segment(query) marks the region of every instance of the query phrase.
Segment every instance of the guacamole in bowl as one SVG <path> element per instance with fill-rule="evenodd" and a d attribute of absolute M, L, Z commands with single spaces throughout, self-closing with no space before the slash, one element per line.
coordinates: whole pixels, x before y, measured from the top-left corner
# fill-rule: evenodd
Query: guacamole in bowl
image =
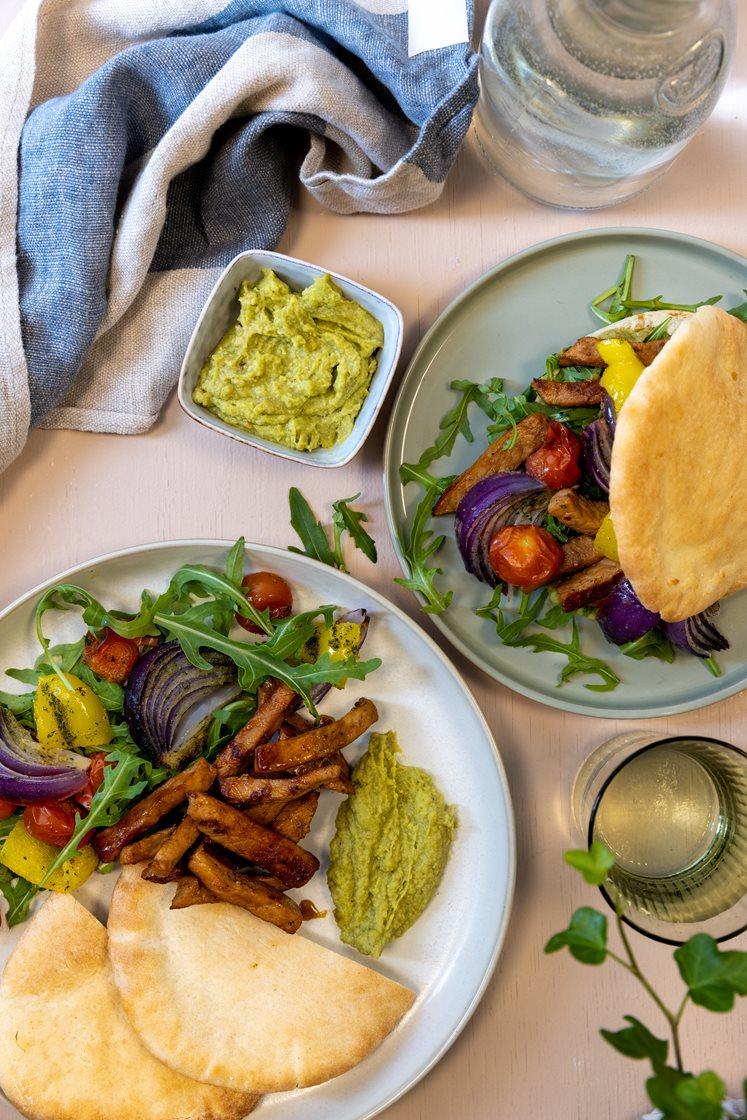
<path fill-rule="evenodd" d="M 377 364 L 376 354 L 384 344 L 384 326 L 355 300 L 348 299 L 328 274 L 319 276 L 301 292 L 294 291 L 269 268 L 263 268 L 259 281 L 243 281 L 238 291 L 240 313 L 201 368 L 192 396 L 194 401 L 225 422 L 266 440 L 301 452 L 334 447 L 348 437 L 364 402 Z"/>

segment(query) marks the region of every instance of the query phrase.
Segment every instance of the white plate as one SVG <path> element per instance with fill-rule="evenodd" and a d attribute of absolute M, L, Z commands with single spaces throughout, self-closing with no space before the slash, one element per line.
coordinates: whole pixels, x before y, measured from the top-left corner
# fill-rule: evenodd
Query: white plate
<path fill-rule="evenodd" d="M 379 707 L 378 730 L 396 729 L 406 762 L 420 765 L 431 773 L 448 801 L 458 807 L 459 826 L 443 882 L 427 911 L 409 932 L 387 949 L 378 963 L 370 962 L 339 942 L 323 872 L 340 796 L 325 791 L 307 844 L 322 860 L 322 870 L 301 893 L 331 913 L 326 919 L 305 924 L 303 934 L 415 988 L 419 999 L 401 1024 L 374 1054 L 348 1073 L 318 1087 L 266 1097 L 253 1115 L 265 1120 L 367 1120 L 392 1103 L 416 1083 L 444 1054 L 471 1016 L 491 976 L 503 940 L 511 903 L 515 866 L 514 822 L 505 775 L 490 731 L 461 677 L 433 641 L 401 611 L 358 581 L 313 561 L 268 546 L 247 546 L 248 566 L 276 571 L 292 584 L 297 609 L 330 602 L 346 609 L 366 607 L 372 618 L 364 650 L 367 657 L 379 656 L 384 664 L 364 682 L 351 681 L 342 692 L 332 691 L 322 709 L 338 716 L 360 695 L 369 695 Z M 109 606 L 132 610 L 138 605 L 141 589 L 161 590 L 178 567 L 188 561 L 219 565 L 231 542 L 196 540 L 146 546 L 121 551 L 77 567 L 32 590 L 0 614 L 0 643 L 4 668 L 31 665 L 39 651 L 33 632 L 33 608 L 42 591 L 63 579 L 82 584 Z M 103 919 L 115 875 L 92 878 L 77 896 Z M 53 640 L 71 640 L 81 635 L 78 612 L 45 616 Z M 0 933 L 0 965 L 4 963 L 25 927 L 5 928 Z M 2 1101 L 0 1120 L 19 1117 L 15 1109 Z M 365 747 L 365 741 L 348 754 L 355 759 Z M 9 677 L 2 688 L 19 690 Z"/>

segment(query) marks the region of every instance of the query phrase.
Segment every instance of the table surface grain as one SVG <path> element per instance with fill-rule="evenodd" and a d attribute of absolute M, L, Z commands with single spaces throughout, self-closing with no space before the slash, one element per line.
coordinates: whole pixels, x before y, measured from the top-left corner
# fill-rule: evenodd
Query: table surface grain
<path fill-rule="evenodd" d="M 632 1120 L 645 1110 L 644 1068 L 615 1054 L 597 1034 L 601 1026 L 617 1029 L 625 1012 L 640 1015 L 658 1033 L 665 1027 L 629 976 L 611 964 L 595 969 L 577 965 L 567 954 L 546 958 L 541 950 L 548 935 L 563 926 L 574 907 L 597 900 L 560 861 L 570 841 L 569 791 L 574 772 L 591 749 L 622 725 L 555 711 L 511 693 L 447 647 L 491 725 L 508 773 L 518 829 L 518 872 L 515 902 L 504 951 L 484 999 L 460 1038 L 434 1071 L 386 1114 L 387 1120 L 535 1120 Z M 351 571 L 417 617 L 414 600 L 391 580 L 400 573 L 385 526 L 381 480 L 387 406 L 362 454 L 346 467 L 333 472 L 298 467 L 220 437 L 188 420 L 172 397 L 156 427 L 146 435 L 127 437 L 60 431 L 35 431 L 21 456 L 0 480 L 3 579 L 0 606 L 62 569 L 93 556 L 138 543 L 189 537 L 245 538 L 284 547 L 291 538 L 286 510 L 289 485 L 299 484 L 319 513 L 336 497 L 360 491 L 380 552 L 376 568 L 357 552 L 350 556 Z M 645 194 L 614 209 L 590 213 L 556 211 L 532 203 L 484 170 L 470 144 L 465 147 L 437 204 L 402 216 L 335 216 L 299 195 L 280 249 L 356 278 L 389 297 L 402 308 L 407 329 L 401 375 L 418 340 L 446 305 L 480 274 L 516 251 L 555 235 L 604 226 L 637 225 L 691 233 L 747 254 L 747 38 L 744 26 L 730 83 L 713 117 L 665 177 Z M 725 1018 L 695 1009 L 687 1015 L 683 1045 L 693 1067 L 717 1069 L 735 1092 L 745 1071 L 747 1020 L 744 1008 Z M 699 712 L 643 723 L 667 733 L 701 732 L 745 744 L 746 693 Z M 673 998 L 679 982 L 669 951 L 636 937 L 641 962 Z M 21 5 L 20 0 L 0 0 L 0 33 Z"/>

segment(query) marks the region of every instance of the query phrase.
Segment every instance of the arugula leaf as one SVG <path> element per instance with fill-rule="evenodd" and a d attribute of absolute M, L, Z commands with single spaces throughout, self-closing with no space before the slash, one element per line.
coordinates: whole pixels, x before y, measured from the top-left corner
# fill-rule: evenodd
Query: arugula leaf
<path fill-rule="evenodd" d="M 401 464 L 399 470 L 400 480 L 404 486 L 411 481 L 418 483 L 423 489 L 433 488 L 440 494 L 456 479 L 456 475 L 441 477 L 433 475 L 426 467 L 422 467 L 418 464 Z"/>
<path fill-rule="evenodd" d="M 721 951 L 713 938 L 703 932 L 695 935 L 674 952 L 674 957 L 693 1002 L 714 1012 L 726 1012 L 733 1008 L 735 996 L 747 996 L 747 952 L 737 950 Z"/>
<path fill-rule="evenodd" d="M 601 886 L 606 880 L 610 871 L 615 863 L 615 858 L 606 846 L 599 841 L 594 840 L 589 849 L 569 850 L 564 853 L 564 859 L 567 864 L 580 872 L 588 885 Z"/>
<path fill-rule="evenodd" d="M 289 545 L 289 551 L 315 559 L 339 570 L 347 572 L 342 547 L 342 538 L 345 531 L 349 534 L 355 547 L 362 551 L 373 564 L 377 562 L 376 543 L 362 525 L 368 520 L 367 514 L 352 508 L 351 503 L 360 498 L 360 493 L 348 498 L 339 499 L 333 503 L 332 523 L 333 533 L 333 546 L 330 546 L 325 528 L 315 517 L 307 501 L 296 487 L 292 487 L 289 492 L 290 516 L 291 524 L 302 542 L 303 550 Z"/>
<path fill-rule="evenodd" d="M 539 399 L 531 388 L 512 396 L 505 393 L 497 394 L 492 400 L 492 421 L 487 430 L 488 438 L 492 440 L 512 428 L 514 440 L 516 436 L 516 429 L 520 421 L 533 414 L 542 414 L 578 432 L 582 431 L 599 416 L 599 408 L 578 406 L 564 408 L 546 404 Z M 506 446 L 512 446 L 512 440 Z"/>
<path fill-rule="evenodd" d="M 672 321 L 671 315 L 669 316 L 658 325 L 651 330 L 646 336 L 644 341 L 650 342 L 669 338 L 669 327 Z"/>
<path fill-rule="evenodd" d="M 451 381 L 450 388 L 461 395 L 454 405 L 444 414 L 439 423 L 439 433 L 434 442 L 422 452 L 417 464 L 403 464 L 403 466 L 426 468 L 438 459 L 450 455 L 460 434 L 471 444 L 475 439 L 469 422 L 468 413 L 470 404 L 478 400 L 485 393 L 485 388 L 477 383 L 464 379 Z"/>
<path fill-rule="evenodd" d="M 545 525 L 546 530 L 562 544 L 567 542 L 572 535 L 572 531 L 566 526 L 552 515 L 548 514 Z"/>
<path fill-rule="evenodd" d="M 500 616 L 497 625 L 497 634 L 506 645 L 531 648 L 535 652 L 548 652 L 561 654 L 567 659 L 567 663 L 561 670 L 557 681 L 558 688 L 578 675 L 592 675 L 600 678 L 601 684 L 586 683 L 584 687 L 593 691 L 611 691 L 620 683 L 620 679 L 606 662 L 585 654 L 581 649 L 579 632 L 576 618 L 571 616 L 572 634 L 570 642 L 563 642 L 548 634 L 535 633 L 523 634 L 528 624 L 536 619 L 533 605 L 511 623 L 504 623 Z"/>
<path fill-rule="evenodd" d="M 667 310 L 691 312 L 695 312 L 701 307 L 715 305 L 722 299 L 723 295 L 716 295 L 692 304 L 679 304 L 665 301 L 661 294 L 647 299 L 637 300 L 628 299 L 621 301 L 621 305 L 627 313 L 635 311 L 650 311 Z"/>
<path fill-rule="evenodd" d="M 0 691 L 0 704 L 9 710 L 24 726 L 34 728 L 33 710 L 35 694 L 34 692 L 15 694 Z"/>
<path fill-rule="evenodd" d="M 332 567 L 338 567 L 338 562 L 330 546 L 322 524 L 315 518 L 307 501 L 296 487 L 292 487 L 289 491 L 290 519 L 292 527 L 302 542 L 303 550 L 289 545 L 289 551 L 315 559 Z"/>
<path fill-rule="evenodd" d="M 632 284 L 636 260 L 634 254 L 628 254 L 618 283 L 593 299 L 590 306 L 592 313 L 604 323 L 611 324 L 625 318 L 633 311 L 654 311 L 659 310 L 696 311 L 699 307 L 716 304 L 723 298 L 720 294 L 692 304 L 678 304 L 665 301 L 661 295 L 645 299 L 635 300 L 631 299 Z"/>
<path fill-rule="evenodd" d="M 173 610 L 172 603 L 174 596 L 178 599 L 186 595 L 212 596 L 212 609 L 218 608 L 218 622 L 224 630 L 230 629 L 235 610 L 243 617 L 249 619 L 265 634 L 272 634 L 273 624 L 267 611 L 259 612 L 245 596 L 239 582 L 232 581 L 229 577 L 200 564 L 189 564 L 181 567 L 172 578 L 165 602 L 160 607 L 156 603 L 153 615 L 165 608 Z M 229 554 L 228 562 L 233 569 L 236 565 L 236 558 Z"/>
<path fill-rule="evenodd" d="M 603 963 L 607 955 L 607 918 L 600 912 L 588 907 L 583 907 L 576 910 L 573 914 L 568 928 L 554 935 L 545 945 L 544 952 L 550 954 L 567 947 L 575 959 L 582 963 L 596 965 Z"/>
<path fill-rule="evenodd" d="M 427 613 L 441 613 L 447 609 L 453 597 L 453 591 L 441 592 L 436 583 L 436 577 L 443 574 L 442 568 L 428 566 L 428 561 L 439 551 L 445 540 L 445 534 L 434 536 L 434 530 L 427 528 L 433 506 L 442 491 L 436 487 L 429 487 L 424 493 L 415 511 L 409 533 L 403 538 L 399 538 L 401 552 L 410 574 L 407 578 L 396 578 L 394 582 L 417 593 L 422 599 L 421 608 Z"/>
<path fill-rule="evenodd" d="M 252 696 L 246 696 L 238 699 L 213 712 L 206 740 L 204 753 L 207 760 L 212 760 L 223 745 L 233 737 L 244 726 L 254 713 L 257 706 L 256 698 Z"/>
<path fill-rule="evenodd" d="M 504 587 L 502 583 L 494 588 L 488 603 L 481 607 L 476 608 L 474 613 L 479 617 L 488 619 L 495 622 L 497 618 L 497 613 L 500 609 L 504 593 Z"/>
<path fill-rule="evenodd" d="M 722 670 L 714 655 L 701 660 L 710 673 L 717 678 L 722 675 Z"/>
<path fill-rule="evenodd" d="M 646 1088 L 651 1102 L 662 1111 L 664 1120 L 722 1120 L 726 1088 L 722 1080 L 712 1071 L 707 1071 L 696 1077 L 670 1067 L 660 1067 L 654 1076 L 646 1082 Z"/>
<path fill-rule="evenodd" d="M 747 322 L 747 301 L 728 310 L 728 313 L 734 316 L 744 322 Z M 747 289 L 743 289 L 744 293 L 747 297 Z"/>
<path fill-rule="evenodd" d="M 240 586 L 243 577 L 244 571 L 245 538 L 240 536 L 229 551 L 226 558 L 225 565 L 225 575 L 227 580 L 235 586 Z"/>
<path fill-rule="evenodd" d="M 629 298 L 631 290 L 636 260 L 634 254 L 627 254 L 621 275 L 617 283 L 597 296 L 591 301 L 590 310 L 601 321 L 609 324 L 624 318 L 626 314 L 622 305 L 623 301 Z M 608 305 L 606 310 L 602 307 L 606 302 Z"/>
<path fill-rule="evenodd" d="M 654 657 L 667 663 L 672 663 L 674 659 L 674 650 L 670 641 L 659 630 L 655 629 L 637 639 L 623 644 L 619 647 L 623 654 L 637 660 L 641 660 L 647 657 Z"/>
<path fill-rule="evenodd" d="M 368 521 L 368 517 L 364 512 L 353 509 L 350 504 L 360 498 L 360 492 L 350 498 L 336 500 L 333 504 L 333 514 L 332 518 L 334 535 L 334 553 L 342 561 L 341 539 L 344 532 L 348 533 L 356 547 L 373 563 L 377 563 L 377 554 L 375 542 L 368 532 L 364 529 L 362 523 Z"/>
<path fill-rule="evenodd" d="M 211 668 L 200 652 L 204 647 L 226 654 L 239 668 L 239 683 L 244 692 L 255 692 L 264 679 L 270 676 L 280 679 L 301 696 L 309 711 L 316 716 L 316 710 L 309 689 L 315 683 L 340 683 L 349 677 L 362 679 L 381 665 L 380 658 L 361 663 L 356 657 L 332 661 L 327 654 L 314 664 L 289 665 L 277 652 L 281 638 L 285 643 L 284 653 L 288 646 L 288 641 L 295 625 L 296 633 L 292 640 L 293 646 L 310 636 L 309 616 L 323 614 L 334 609 L 329 607 L 285 620 L 288 625 L 281 632 L 281 637 L 274 635 L 275 647 L 272 642 L 244 643 L 227 637 L 204 623 L 199 605 L 181 615 L 155 615 L 156 623 L 172 637 L 178 640 L 184 652 L 193 665 L 203 669 Z"/>
<path fill-rule="evenodd" d="M 0 864 L 0 891 L 8 903 L 8 926 L 17 924 L 27 919 L 30 903 L 38 889 L 22 877 L 15 875 L 4 866 Z M 11 922 L 10 917 L 11 911 L 15 916 L 15 920 Z"/>
<path fill-rule="evenodd" d="M 71 838 L 59 852 L 48 869 L 41 885 L 25 883 L 23 888 L 15 893 L 6 916 L 10 927 L 23 921 L 27 915 L 30 902 L 54 873 L 66 862 L 79 854 L 81 843 L 92 829 L 109 826 L 119 820 L 128 804 L 139 797 L 147 790 L 166 778 L 168 771 L 156 770 L 146 759 L 114 750 L 106 757 L 115 764 L 104 766 L 102 784 L 94 795 L 89 812 L 83 817 L 76 813 L 75 824 Z"/>
<path fill-rule="evenodd" d="M 603 1029 L 600 1032 L 603 1038 L 620 1053 L 627 1057 L 634 1059 L 649 1059 L 655 1069 L 666 1064 L 668 1049 L 668 1042 L 655 1037 L 635 1016 L 627 1015 L 623 1018 L 631 1025 L 616 1032 Z"/>

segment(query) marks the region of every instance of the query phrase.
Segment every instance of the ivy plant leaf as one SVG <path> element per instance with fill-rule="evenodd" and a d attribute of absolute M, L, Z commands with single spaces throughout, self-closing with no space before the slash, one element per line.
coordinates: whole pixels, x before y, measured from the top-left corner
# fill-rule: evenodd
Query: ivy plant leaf
<path fill-rule="evenodd" d="M 351 503 L 355 501 L 360 497 L 360 492 L 350 498 L 336 500 L 333 504 L 333 512 L 332 519 L 335 542 L 335 551 L 342 561 L 341 542 L 342 533 L 347 532 L 355 545 L 374 565 L 377 561 L 377 552 L 375 543 L 373 539 L 363 526 L 363 522 L 369 521 L 367 515 L 363 512 L 352 508 Z"/>
<path fill-rule="evenodd" d="M 732 1009 L 736 996 L 747 996 L 747 952 L 737 950 L 721 951 L 713 938 L 703 932 L 695 935 L 674 952 L 674 957 L 693 1002 L 715 1012 L 726 1012 Z"/>
<path fill-rule="evenodd" d="M 564 853 L 564 859 L 567 864 L 580 872 L 588 885 L 599 886 L 603 884 L 615 863 L 615 858 L 606 846 L 599 841 L 594 840 L 589 849 L 569 850 Z"/>
<path fill-rule="evenodd" d="M 607 917 L 600 912 L 588 907 L 583 907 L 574 911 L 568 928 L 554 935 L 547 943 L 544 950 L 547 953 L 553 953 L 567 947 L 575 959 L 582 963 L 597 965 L 603 963 L 607 955 Z"/>
<path fill-rule="evenodd" d="M 646 1083 L 646 1088 L 651 1102 L 662 1111 L 664 1120 L 723 1120 L 723 1104 L 726 1090 L 723 1082 L 713 1071 L 706 1071 L 696 1076 L 668 1067 L 660 1067 Z"/>
<path fill-rule="evenodd" d="M 668 1042 L 653 1035 L 639 1020 L 627 1014 L 623 1019 L 631 1025 L 615 1032 L 604 1029 L 600 1031 L 603 1038 L 620 1053 L 627 1057 L 634 1059 L 646 1059 L 650 1060 L 655 1070 L 666 1063 L 668 1048 Z"/>

